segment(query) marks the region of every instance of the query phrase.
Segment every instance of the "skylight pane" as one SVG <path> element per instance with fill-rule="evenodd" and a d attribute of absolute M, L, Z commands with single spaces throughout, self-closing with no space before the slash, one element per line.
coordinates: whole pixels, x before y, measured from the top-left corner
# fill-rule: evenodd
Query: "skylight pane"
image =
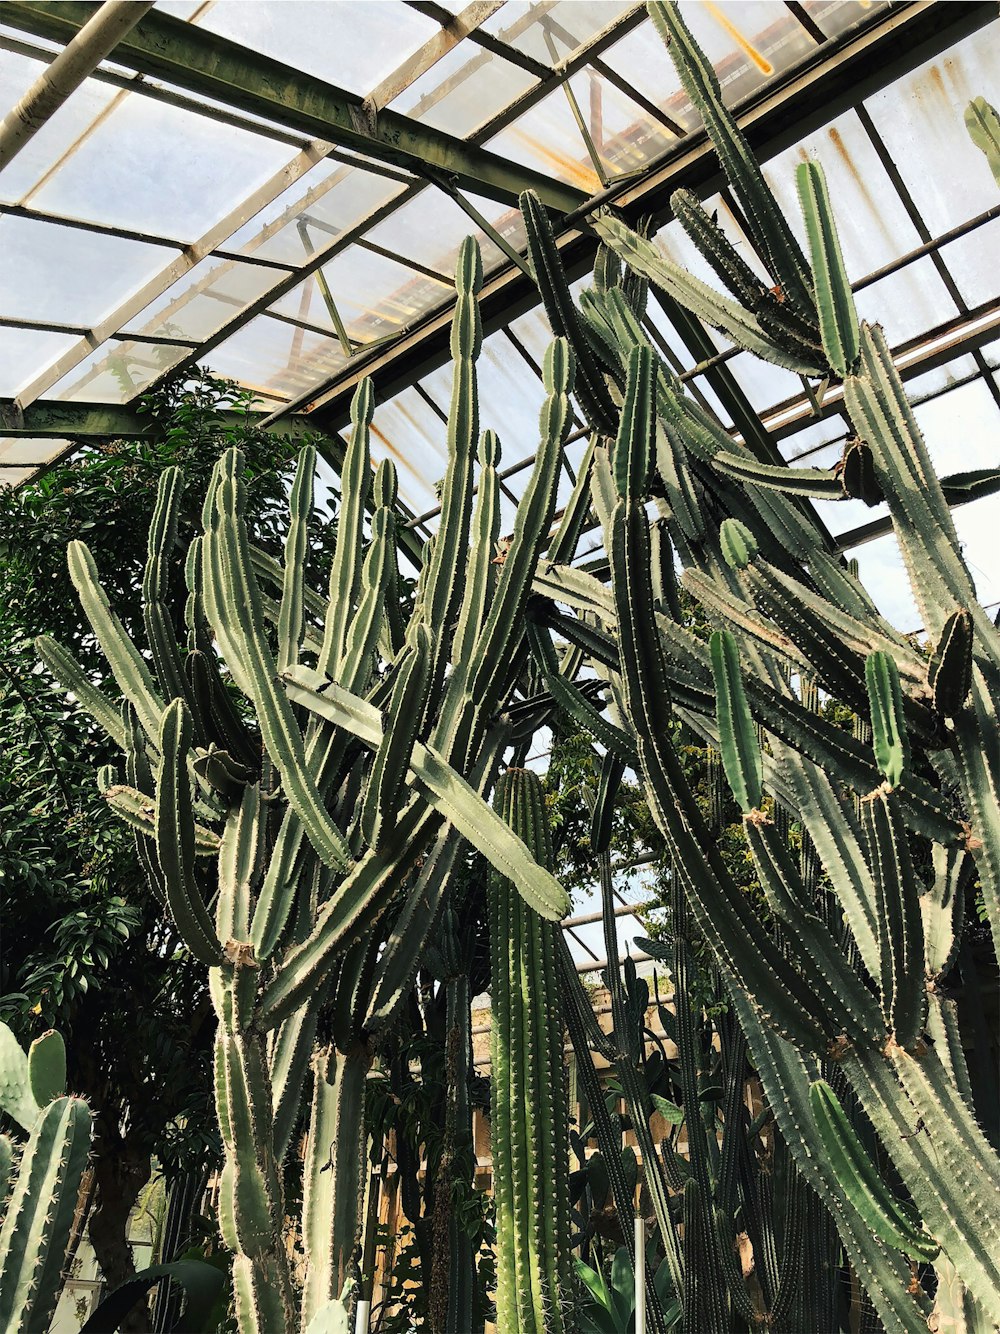
<path fill-rule="evenodd" d="M 815 49 L 815 43 L 787 7 L 778 0 L 728 0 L 725 5 L 694 3 L 690 0 L 680 0 L 680 11 L 697 41 L 715 68 L 725 102 L 730 106 L 750 94 L 776 72 L 786 69 L 797 60 Z"/>
<path fill-rule="evenodd" d="M 940 254 L 956 282 L 962 296 L 971 309 L 1000 297 L 1000 267 L 995 260 L 1000 251 L 1000 219 L 993 219 L 973 232 L 950 243 L 941 249 Z"/>
<path fill-rule="evenodd" d="M 562 88 L 556 88 L 543 100 L 522 114 L 508 127 L 500 132 L 486 144 L 493 152 L 570 184 L 589 194 L 602 188 Z"/>
<path fill-rule="evenodd" d="M 245 307 L 262 296 L 283 279 L 283 274 L 277 270 L 210 257 L 198 264 L 125 326 L 125 332 L 199 340 L 206 339 L 231 320 Z"/>
<path fill-rule="evenodd" d="M 89 78 L 84 82 L 23 147 L 0 175 L 0 201 L 28 203 L 31 191 L 59 161 L 118 94 L 116 90 Z M 43 62 L 0 49 L 0 84 L 4 114 L 18 102 L 47 67 Z"/>
<path fill-rule="evenodd" d="M 0 486 L 11 483 L 7 470 L 14 467 L 36 467 L 44 464 L 52 456 L 68 446 L 69 441 L 61 440 L 11 437 L 0 439 Z"/>
<path fill-rule="evenodd" d="M 199 25 L 260 53 L 364 97 L 439 30 L 439 24 L 405 5 L 373 3 L 368 0 L 339 0 L 334 4 L 318 4 L 303 0 L 283 0 L 279 5 L 261 0 L 242 0 L 238 3 L 214 4 Z"/>
<path fill-rule="evenodd" d="M 392 109 L 445 132 L 464 138 L 487 122 L 538 81 L 534 75 L 465 39 L 456 45 L 392 101 Z"/>
<path fill-rule="evenodd" d="M 627 0 L 556 0 L 546 3 L 534 3 L 530 0 L 510 0 L 484 22 L 483 29 L 544 64 L 555 65 L 589 41 L 625 11 L 635 6 Z"/>
<path fill-rule="evenodd" d="M 367 239 L 399 255 L 402 260 L 412 259 L 451 279 L 453 275 L 460 246 L 465 236 L 474 235 L 479 243 L 484 267 L 487 272 L 508 258 L 456 203 L 438 190 L 425 190 L 395 210 L 390 217 L 367 232 Z M 489 221 L 500 221 L 513 211 L 509 206 L 484 201 L 484 207 L 477 206 Z"/>
<path fill-rule="evenodd" d="M 988 29 L 985 34 L 975 34 L 956 44 L 943 56 L 923 66 L 873 96 L 865 103 L 917 206 L 934 235 L 977 215 L 997 202 L 997 187 L 983 153 L 972 143 L 961 118 L 971 99 L 981 95 L 994 104 L 1000 104 L 1000 52 Z"/>
<path fill-rule="evenodd" d="M 190 354 L 192 348 L 185 346 L 110 341 L 103 345 L 72 369 L 47 392 L 47 397 L 63 401 L 124 403 L 132 401 L 154 381 Z"/>
<path fill-rule="evenodd" d="M 164 248 L 33 220 L 7 216 L 0 218 L 0 315 L 74 325 L 93 325 L 109 314 L 131 293 L 160 270 L 172 253 Z"/>
<path fill-rule="evenodd" d="M 856 305 L 860 318 L 881 324 L 891 347 L 895 346 L 955 317 L 957 309 L 931 259 L 925 257 L 875 283 L 856 294 Z"/>
<path fill-rule="evenodd" d="M 288 399 L 317 386 L 345 365 L 347 359 L 336 340 L 261 315 L 213 350 L 206 362 L 215 373 L 233 378 L 249 389 Z"/>
<path fill-rule="evenodd" d="M 377 462 L 387 457 L 393 460 L 398 472 L 400 496 L 417 516 L 437 507 L 438 499 L 433 484 L 444 475 L 447 464 L 446 427 L 414 387 L 409 387 L 387 402 L 376 405 L 371 428 L 371 450 L 373 460 Z M 431 529 L 437 528 L 437 519 L 430 522 Z"/>
<path fill-rule="evenodd" d="M 45 331 L 0 326 L 0 397 L 15 398 L 24 384 L 29 383 L 42 370 L 71 348 L 78 341 L 75 336 Z"/>
<path fill-rule="evenodd" d="M 295 155 L 294 147 L 137 94 L 126 94 L 34 196 L 34 205 L 49 211 L 138 230 L 188 242 L 197 239 Z"/>

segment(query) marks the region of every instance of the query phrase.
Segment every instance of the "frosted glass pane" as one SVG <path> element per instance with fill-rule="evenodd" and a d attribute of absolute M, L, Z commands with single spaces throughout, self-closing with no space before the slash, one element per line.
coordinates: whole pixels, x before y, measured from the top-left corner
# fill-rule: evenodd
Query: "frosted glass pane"
<path fill-rule="evenodd" d="M 601 184 L 592 164 L 563 91 L 557 88 L 538 104 L 520 115 L 514 123 L 489 140 L 486 146 L 500 155 L 566 182 L 589 194 L 599 189 Z"/>
<path fill-rule="evenodd" d="M 795 183 L 795 170 L 799 162 L 816 157 L 825 171 L 849 278 L 856 281 L 920 244 L 921 240 L 855 112 L 851 111 L 767 162 L 763 172 L 794 230 L 804 245 L 804 231 Z"/>
<path fill-rule="evenodd" d="M 279 271 L 210 257 L 203 261 L 174 284 L 125 327 L 125 332 L 200 340 L 207 338 L 239 314 L 242 309 L 259 298 L 281 281 L 283 276 Z"/>
<path fill-rule="evenodd" d="M 279 5 L 263 0 L 242 0 L 238 3 L 216 3 L 199 25 L 236 41 L 256 51 L 357 94 L 366 95 L 439 30 L 439 24 L 404 5 L 373 3 L 368 0 L 339 0 L 334 4 L 310 3 L 306 0 L 283 0 Z"/>
<path fill-rule="evenodd" d="M 56 213 L 132 228 L 188 242 L 198 238 L 295 155 L 293 147 L 167 104 L 134 94 L 126 95 L 35 196 L 37 206 Z"/>
<path fill-rule="evenodd" d="M 134 399 L 150 385 L 191 353 L 190 347 L 110 341 L 91 354 L 47 391 L 46 397 L 67 401 L 126 403 Z"/>
<path fill-rule="evenodd" d="M 974 579 L 978 598 L 984 604 L 995 607 L 1000 600 L 1000 560 L 998 554 L 997 533 L 1000 526 L 1000 497 L 992 495 L 955 509 L 954 517 L 963 557 Z"/>
<path fill-rule="evenodd" d="M 485 270 L 489 270 L 506 261 L 506 256 L 475 224 L 469 216 L 450 198 L 438 190 L 426 190 L 394 210 L 390 217 L 367 232 L 367 239 L 398 255 L 401 260 L 416 260 L 450 279 L 453 275 L 460 246 L 465 236 L 474 235 L 479 243 Z M 485 207 L 480 208 L 477 200 L 476 207 L 493 223 L 506 219 L 514 211 L 508 206 L 485 201 Z"/>
<path fill-rule="evenodd" d="M 376 406 L 371 429 L 371 448 L 373 460 L 377 462 L 386 457 L 392 458 L 398 471 L 400 496 L 417 516 L 437 507 L 438 501 L 433 483 L 443 476 L 447 465 L 446 427 L 414 387 L 408 388 L 389 401 Z M 437 519 L 430 522 L 431 529 L 437 528 Z"/>
<path fill-rule="evenodd" d="M 860 579 L 881 612 L 896 628 L 906 633 L 913 633 L 922 629 L 921 618 L 913 598 L 900 551 L 894 535 L 890 533 L 844 552 L 847 559 L 858 559 Z"/>
<path fill-rule="evenodd" d="M 78 341 L 75 336 L 36 330 L 30 330 L 0 326 L 0 397 L 15 398 L 21 388 L 32 381 L 37 375 Z"/>
<path fill-rule="evenodd" d="M 727 362 L 727 367 L 759 415 L 764 415 L 777 404 L 801 396 L 803 392 L 802 382 L 797 375 L 788 370 L 757 358 L 748 353 L 741 352 Z"/>
<path fill-rule="evenodd" d="M 535 76 L 506 60 L 466 40 L 457 44 L 392 101 L 391 108 L 433 127 L 463 138 L 487 122 L 529 88 L 537 83 Z"/>
<path fill-rule="evenodd" d="M 1000 467 L 1000 413 L 985 383 L 978 380 L 954 389 L 932 400 L 914 408 L 914 414 L 923 433 L 936 471 L 941 475 L 971 469 Z"/>
<path fill-rule="evenodd" d="M 247 388 L 286 399 L 315 387 L 344 366 L 346 358 L 336 341 L 263 316 L 258 317 L 217 347 L 205 359 L 213 372 L 235 379 Z"/>
<path fill-rule="evenodd" d="M 860 319 L 881 323 L 890 345 L 894 347 L 954 317 L 957 310 L 930 258 L 926 257 L 856 293 L 856 305 Z"/>
<path fill-rule="evenodd" d="M 553 65 L 564 59 L 580 46 L 589 41 L 631 5 L 627 0 L 556 0 L 552 3 L 534 3 L 530 0 L 510 0 L 484 22 L 483 28 L 536 60 Z"/>
<path fill-rule="evenodd" d="M 113 311 L 123 300 L 168 263 L 174 252 L 163 248 L 6 215 L 0 219 L 0 313 L 7 316 L 76 325 L 93 325 Z"/>
<path fill-rule="evenodd" d="M 451 287 L 408 269 L 403 265 L 355 246 L 351 246 L 324 265 L 322 270 L 341 319 L 352 337 L 364 342 L 399 331 L 448 298 Z M 304 282 L 281 298 L 274 308 L 281 313 L 303 319 L 334 332 L 335 325 L 315 276 L 310 275 Z"/>
<path fill-rule="evenodd" d="M 917 206 L 934 235 L 978 214 L 996 203 L 997 189 L 984 155 L 972 142 L 963 123 L 963 112 L 972 98 L 982 96 L 995 105 L 1000 104 L 1000 50 L 991 29 L 971 36 L 868 100 L 867 106 Z"/>
<path fill-rule="evenodd" d="M 0 439 L 0 470 L 0 485 L 12 482 L 7 470 L 15 466 L 38 466 L 69 445 L 67 440 L 39 439 L 30 439 L 13 437 Z"/>
<path fill-rule="evenodd" d="M 870 20 L 877 12 L 885 7 L 885 0 L 804 0 L 803 7 L 812 19 L 828 38 L 840 35 L 854 25 Z"/>
<path fill-rule="evenodd" d="M 306 226 L 309 245 L 319 250 L 342 232 L 365 218 L 405 189 L 400 183 L 358 168 L 331 161 L 322 161 L 287 189 L 236 232 L 227 243 L 225 248 L 297 267 L 306 263 L 310 253 L 300 227 Z"/>
<path fill-rule="evenodd" d="M 1000 252 L 1000 219 L 994 219 L 969 234 L 943 247 L 939 253 L 950 271 L 963 298 L 971 309 L 993 300 L 1000 294 L 1000 267 L 995 260 Z"/>
<path fill-rule="evenodd" d="M 710 5 L 690 0 L 681 0 L 680 10 L 688 26 L 715 68 L 726 104 L 733 105 L 758 88 L 765 80 L 815 49 L 815 44 L 785 5 L 778 0 L 729 0 L 723 5 Z"/>
<path fill-rule="evenodd" d="M 686 132 L 697 128 L 700 120 L 681 88 L 680 80 L 668 53 L 651 22 L 645 21 L 623 37 L 602 54 L 602 60 L 663 111 Z"/>
<path fill-rule="evenodd" d="M 92 79 L 84 82 L 25 145 L 0 175 L 0 199 L 7 202 L 28 202 L 29 192 L 88 128 L 117 94 L 115 90 Z M 0 49 L 0 84 L 3 115 L 15 105 L 46 67 L 44 63 Z"/>
<path fill-rule="evenodd" d="M 0 487 L 7 486 L 14 488 L 20 486 L 34 475 L 36 469 L 29 467 L 0 467 Z"/>
<path fill-rule="evenodd" d="M 546 397 L 541 380 L 532 374 L 523 359 L 501 331 L 485 339 L 477 368 L 478 373 L 481 429 L 489 427 L 496 431 L 510 463 L 535 451 L 539 437 L 539 414 Z"/>
<path fill-rule="evenodd" d="M 608 174 L 636 171 L 678 142 L 677 138 L 617 87 L 596 71 L 586 68 L 575 75 L 569 81 L 596 149 Z"/>

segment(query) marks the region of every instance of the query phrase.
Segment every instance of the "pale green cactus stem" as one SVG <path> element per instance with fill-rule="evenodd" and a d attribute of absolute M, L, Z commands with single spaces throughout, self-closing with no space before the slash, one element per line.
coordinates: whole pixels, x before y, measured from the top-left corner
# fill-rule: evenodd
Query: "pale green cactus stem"
<path fill-rule="evenodd" d="M 514 1334 L 558 1334 L 566 1328 L 564 1305 L 569 1295 L 568 1174 L 569 1145 L 555 928 L 527 906 L 511 881 L 496 876 L 490 886 L 491 994 L 491 1133 L 497 1218 L 497 1315 L 499 1328 Z M 494 804 L 511 826 L 526 839 L 535 856 L 544 863 L 551 859 L 548 826 L 540 780 L 531 770 L 507 770 L 498 783 Z"/>

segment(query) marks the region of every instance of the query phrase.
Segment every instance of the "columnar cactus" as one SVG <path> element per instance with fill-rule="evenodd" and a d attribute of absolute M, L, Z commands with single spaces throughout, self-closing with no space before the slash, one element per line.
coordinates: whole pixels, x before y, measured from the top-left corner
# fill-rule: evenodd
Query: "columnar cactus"
<path fill-rule="evenodd" d="M 568 1130 L 556 929 L 526 903 L 511 880 L 497 874 L 490 887 L 492 1152 L 497 1235 L 497 1327 L 513 1334 L 559 1334 L 567 1328 L 565 1306 L 569 1295 Z M 550 838 L 540 779 L 530 770 L 510 769 L 500 778 L 495 795 L 496 808 L 526 842 L 542 865 L 551 864 Z"/>
<path fill-rule="evenodd" d="M 17 1152 L 8 1136 L 0 1136 L 0 1167 L 4 1183 L 0 1187 L 0 1326 L 11 1334 L 46 1334 L 62 1288 L 64 1261 L 69 1247 L 83 1174 L 89 1157 L 92 1128 L 91 1110 L 83 1099 L 65 1095 L 66 1055 L 61 1036 L 51 1031 L 36 1039 L 26 1055 L 6 1025 L 0 1025 L 0 1108 L 29 1134 L 17 1157 L 17 1173 L 12 1172 Z"/>

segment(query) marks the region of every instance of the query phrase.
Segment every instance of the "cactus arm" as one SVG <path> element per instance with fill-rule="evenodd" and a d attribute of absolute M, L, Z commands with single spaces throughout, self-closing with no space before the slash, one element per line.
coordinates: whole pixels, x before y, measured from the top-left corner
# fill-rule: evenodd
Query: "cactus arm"
<path fill-rule="evenodd" d="M 723 102 L 718 79 L 710 63 L 699 49 L 684 21 L 677 4 L 651 0 L 648 7 L 654 25 L 667 48 L 686 92 L 701 115 L 724 170 L 740 201 L 755 244 L 784 290 L 785 297 L 803 314 L 814 317 L 815 304 L 808 264 L 741 131 Z"/>
<path fill-rule="evenodd" d="M 519 201 L 525 227 L 530 263 L 553 333 L 568 340 L 576 355 L 577 365 L 576 391 L 586 414 L 594 429 L 605 435 L 613 434 L 618 416 L 601 368 L 574 302 L 561 262 L 547 211 L 534 192 L 524 192 Z"/>
<path fill-rule="evenodd" d="M 964 118 L 966 127 L 973 142 L 985 155 L 995 180 L 1000 186 L 1000 119 L 995 108 L 981 96 L 973 99 L 966 109 Z"/>
<path fill-rule="evenodd" d="M 244 786 L 239 804 L 232 805 L 227 814 L 225 829 L 221 840 L 218 863 L 218 900 L 216 910 L 216 931 L 222 941 L 246 942 L 249 933 L 252 901 L 252 883 L 262 848 L 265 822 L 262 818 L 259 783 Z"/>
<path fill-rule="evenodd" d="M 104 797 L 113 810 L 138 833 L 146 837 L 155 838 L 155 800 L 129 785 L 114 784 L 105 790 Z M 194 837 L 194 852 L 196 856 L 215 856 L 219 849 L 219 835 L 196 823 Z"/>
<path fill-rule="evenodd" d="M 729 587 L 694 568 L 684 570 L 681 581 L 686 590 L 695 596 L 708 612 L 722 618 L 770 654 L 777 655 L 795 670 L 808 669 L 807 661 L 787 636 L 760 616 L 751 604 L 736 596 Z"/>
<path fill-rule="evenodd" d="M 453 380 L 448 422 L 448 464 L 442 493 L 440 522 L 421 597 L 414 610 L 434 629 L 436 654 L 431 675 L 436 694 L 443 679 L 448 647 L 448 633 L 460 609 L 465 571 L 462 554 L 467 549 L 472 503 L 472 480 L 474 455 L 479 434 L 479 422 L 476 363 L 482 344 L 482 329 L 477 298 L 482 282 L 482 266 L 479 248 L 470 236 L 463 241 L 456 268 L 457 299 L 451 330 Z"/>
<path fill-rule="evenodd" d="M 68 545 L 68 562 L 70 574 L 84 610 L 122 692 L 134 705 L 144 730 L 152 737 L 159 731 L 159 721 L 164 707 L 145 662 L 128 637 L 118 617 L 112 610 L 106 594 L 98 579 L 96 564 L 85 543 L 75 540 Z"/>
<path fill-rule="evenodd" d="M 498 467 L 500 459 L 500 443 L 494 431 L 488 430 L 481 435 L 478 451 L 480 467 L 476 506 L 473 518 L 473 542 L 467 572 L 467 578 L 452 649 L 452 659 L 455 673 L 463 673 L 470 658 L 476 638 L 480 632 L 494 594 L 497 567 L 494 563 L 500 524 Z"/>
<path fill-rule="evenodd" d="M 402 664 L 393 685 L 393 692 L 385 712 L 381 740 L 375 755 L 361 815 L 362 832 L 370 846 L 377 846 L 391 822 L 401 801 L 419 725 L 423 716 L 431 686 L 433 663 L 432 637 L 425 623 L 419 622 L 414 633 L 412 651 Z"/>
<path fill-rule="evenodd" d="M 754 485 L 773 489 L 785 494 L 832 500 L 845 499 L 845 492 L 838 473 L 833 469 L 798 468 L 760 463 L 749 454 L 740 454 L 729 451 L 722 451 L 714 456 L 713 465 L 725 475 Z"/>
<path fill-rule="evenodd" d="M 365 1186 L 365 1083 L 371 1059 L 361 1044 L 355 1044 L 347 1055 L 331 1047 L 315 1052 L 313 1059 L 313 1091 L 306 1156 L 303 1166 L 302 1234 L 307 1266 L 302 1296 L 301 1319 L 303 1328 L 343 1289 L 361 1224 L 360 1215 Z"/>
<path fill-rule="evenodd" d="M 710 646 L 717 701 L 717 715 L 723 764 L 728 781 L 741 810 L 746 814 L 757 809 L 761 803 L 763 770 L 760 746 L 744 694 L 737 646 L 732 634 L 717 630 L 711 635 Z"/>
<path fill-rule="evenodd" d="M 383 625 L 385 594 L 389 576 L 390 560 L 395 557 L 393 516 L 386 509 L 378 509 L 372 519 L 372 537 L 364 559 L 360 584 L 360 595 L 357 610 L 347 629 L 344 651 L 335 668 L 334 676 L 353 690 L 365 690 L 369 683 Z"/>
<path fill-rule="evenodd" d="M 65 1043 L 61 1035 L 55 1030 L 49 1030 L 32 1042 L 28 1052 L 28 1075 L 32 1095 L 38 1107 L 43 1108 L 56 1099 L 64 1096 L 66 1089 L 66 1071 L 67 1067 Z"/>
<path fill-rule="evenodd" d="M 341 505 L 338 515 L 337 539 L 329 579 L 329 597 L 324 626 L 323 642 L 318 664 L 320 670 L 332 675 L 344 650 L 347 629 L 358 594 L 361 570 L 362 527 L 371 479 L 369 451 L 369 429 L 374 407 L 374 398 L 371 380 L 365 379 L 359 383 L 351 404 L 352 429 L 341 472 Z"/>
<path fill-rule="evenodd" d="M 255 703 L 265 746 L 278 768 L 290 803 L 304 825 L 306 833 L 324 864 L 344 870 L 352 862 L 347 844 L 328 813 L 306 763 L 303 740 L 289 702 L 278 685 L 274 660 L 267 644 L 257 584 L 250 567 L 237 471 L 239 466 L 238 451 L 230 451 L 224 458 L 215 495 L 213 523 L 206 536 L 206 554 L 208 558 L 207 608 L 220 644 L 241 688 Z M 230 601 L 243 610 L 239 618 L 232 616 Z M 220 587 L 220 576 L 229 580 Z"/>
<path fill-rule="evenodd" d="M 300 1007 L 291 1013 L 273 1033 L 273 1041 L 269 1048 L 268 1059 L 272 1099 L 273 1149 L 276 1162 L 282 1163 L 288 1151 L 298 1120 L 299 1109 L 312 1055 L 318 1019 L 318 1006 L 314 1004 Z"/>
<path fill-rule="evenodd" d="M 0 1232 L 0 1327 L 8 1334 L 45 1334 L 61 1290 L 63 1266 L 73 1224 L 81 1181 L 88 1159 L 92 1126 L 91 1110 L 82 1099 L 62 1097 L 50 1103 L 39 1116 L 26 1144 Z"/>
<path fill-rule="evenodd" d="M 10 1028 L 0 1021 L 0 1108 L 24 1129 L 30 1131 L 37 1121 L 40 1108 L 32 1092 L 27 1058 Z"/>
<path fill-rule="evenodd" d="M 847 276 L 823 170 L 818 162 L 810 160 L 799 164 L 796 173 L 796 181 L 810 248 L 818 314 L 824 350 L 831 367 L 841 379 L 854 369 L 859 355 L 858 320 L 849 280 Z"/>
<path fill-rule="evenodd" d="M 924 973 L 923 927 L 918 885 L 894 794 L 880 788 L 861 801 L 861 811 L 874 875 L 881 965 L 879 972 L 884 1015 L 896 1042 L 908 1049 L 913 1048 L 923 1031 L 927 1004 Z"/>
<path fill-rule="evenodd" d="M 813 1120 L 828 1158 L 850 1201 L 875 1234 L 893 1248 L 925 1260 L 933 1260 L 940 1249 L 922 1230 L 915 1212 L 898 1201 L 888 1189 L 854 1131 L 834 1091 L 824 1079 L 810 1085 L 809 1099 Z"/>
<path fill-rule="evenodd" d="M 629 500 L 643 500 L 648 494 L 655 402 L 653 353 L 648 344 L 638 343 L 629 351 L 625 394 L 621 409 L 619 426 L 611 456 L 612 471 L 617 497 Z"/>
<path fill-rule="evenodd" d="M 102 692 L 91 683 L 74 658 L 57 640 L 47 635 L 41 635 L 35 639 L 36 651 L 50 673 L 64 690 L 73 693 L 82 709 L 89 714 L 118 746 L 124 750 L 124 731 L 119 711 Z"/>
<path fill-rule="evenodd" d="M 178 511 L 184 488 L 184 475 L 178 467 L 164 469 L 158 484 L 157 499 L 149 530 L 142 590 L 144 623 L 157 679 L 167 698 L 183 697 L 193 709 L 193 702 L 166 602 L 169 591 L 168 562 L 176 541 Z M 199 720 L 195 715 L 196 731 L 200 733 Z"/>
<path fill-rule="evenodd" d="M 903 716 L 902 698 L 898 672 L 894 659 L 884 651 L 877 651 L 866 658 L 865 673 L 870 707 L 875 755 L 880 770 L 892 788 L 898 786 L 909 766 L 910 752 L 908 731 Z"/>
<path fill-rule="evenodd" d="M 597 437 L 592 435 L 578 469 L 575 483 L 558 528 L 546 552 L 546 560 L 553 563 L 567 562 L 572 559 L 590 511 L 590 480 L 591 468 Z"/>
<path fill-rule="evenodd" d="M 159 733 L 159 743 L 163 759 L 157 791 L 154 819 L 157 856 L 164 879 L 168 904 L 178 930 L 191 952 L 206 964 L 219 964 L 222 948 L 194 874 L 195 838 L 187 760 L 192 731 L 190 714 L 183 700 L 176 700 L 164 711 Z"/>
<path fill-rule="evenodd" d="M 289 523 L 285 542 L 282 593 L 278 618 L 278 644 L 277 669 L 279 673 L 298 660 L 299 648 L 304 629 L 304 607 L 303 572 L 308 540 L 308 521 L 313 502 L 316 451 L 314 446 L 306 446 L 300 453 L 289 500 Z"/>
<path fill-rule="evenodd" d="M 764 334 L 757 319 L 737 303 L 719 293 L 672 261 L 653 245 L 608 213 L 594 214 L 593 224 L 600 238 L 613 249 L 630 268 L 664 290 L 680 304 L 740 346 L 765 360 L 804 375 L 820 375 L 819 356 L 805 360 L 778 347 Z"/>
<path fill-rule="evenodd" d="M 492 1137 L 498 1213 L 498 1317 L 512 1333 L 562 1334 L 569 1277 L 568 1159 L 569 1151 L 555 926 L 539 917 L 507 878 L 495 875 L 490 887 L 492 987 L 497 1011 L 491 1030 L 492 1105 L 497 1115 Z M 508 770 L 499 781 L 494 801 L 499 812 L 543 864 L 551 864 L 551 848 L 540 780 L 532 771 Z"/>

